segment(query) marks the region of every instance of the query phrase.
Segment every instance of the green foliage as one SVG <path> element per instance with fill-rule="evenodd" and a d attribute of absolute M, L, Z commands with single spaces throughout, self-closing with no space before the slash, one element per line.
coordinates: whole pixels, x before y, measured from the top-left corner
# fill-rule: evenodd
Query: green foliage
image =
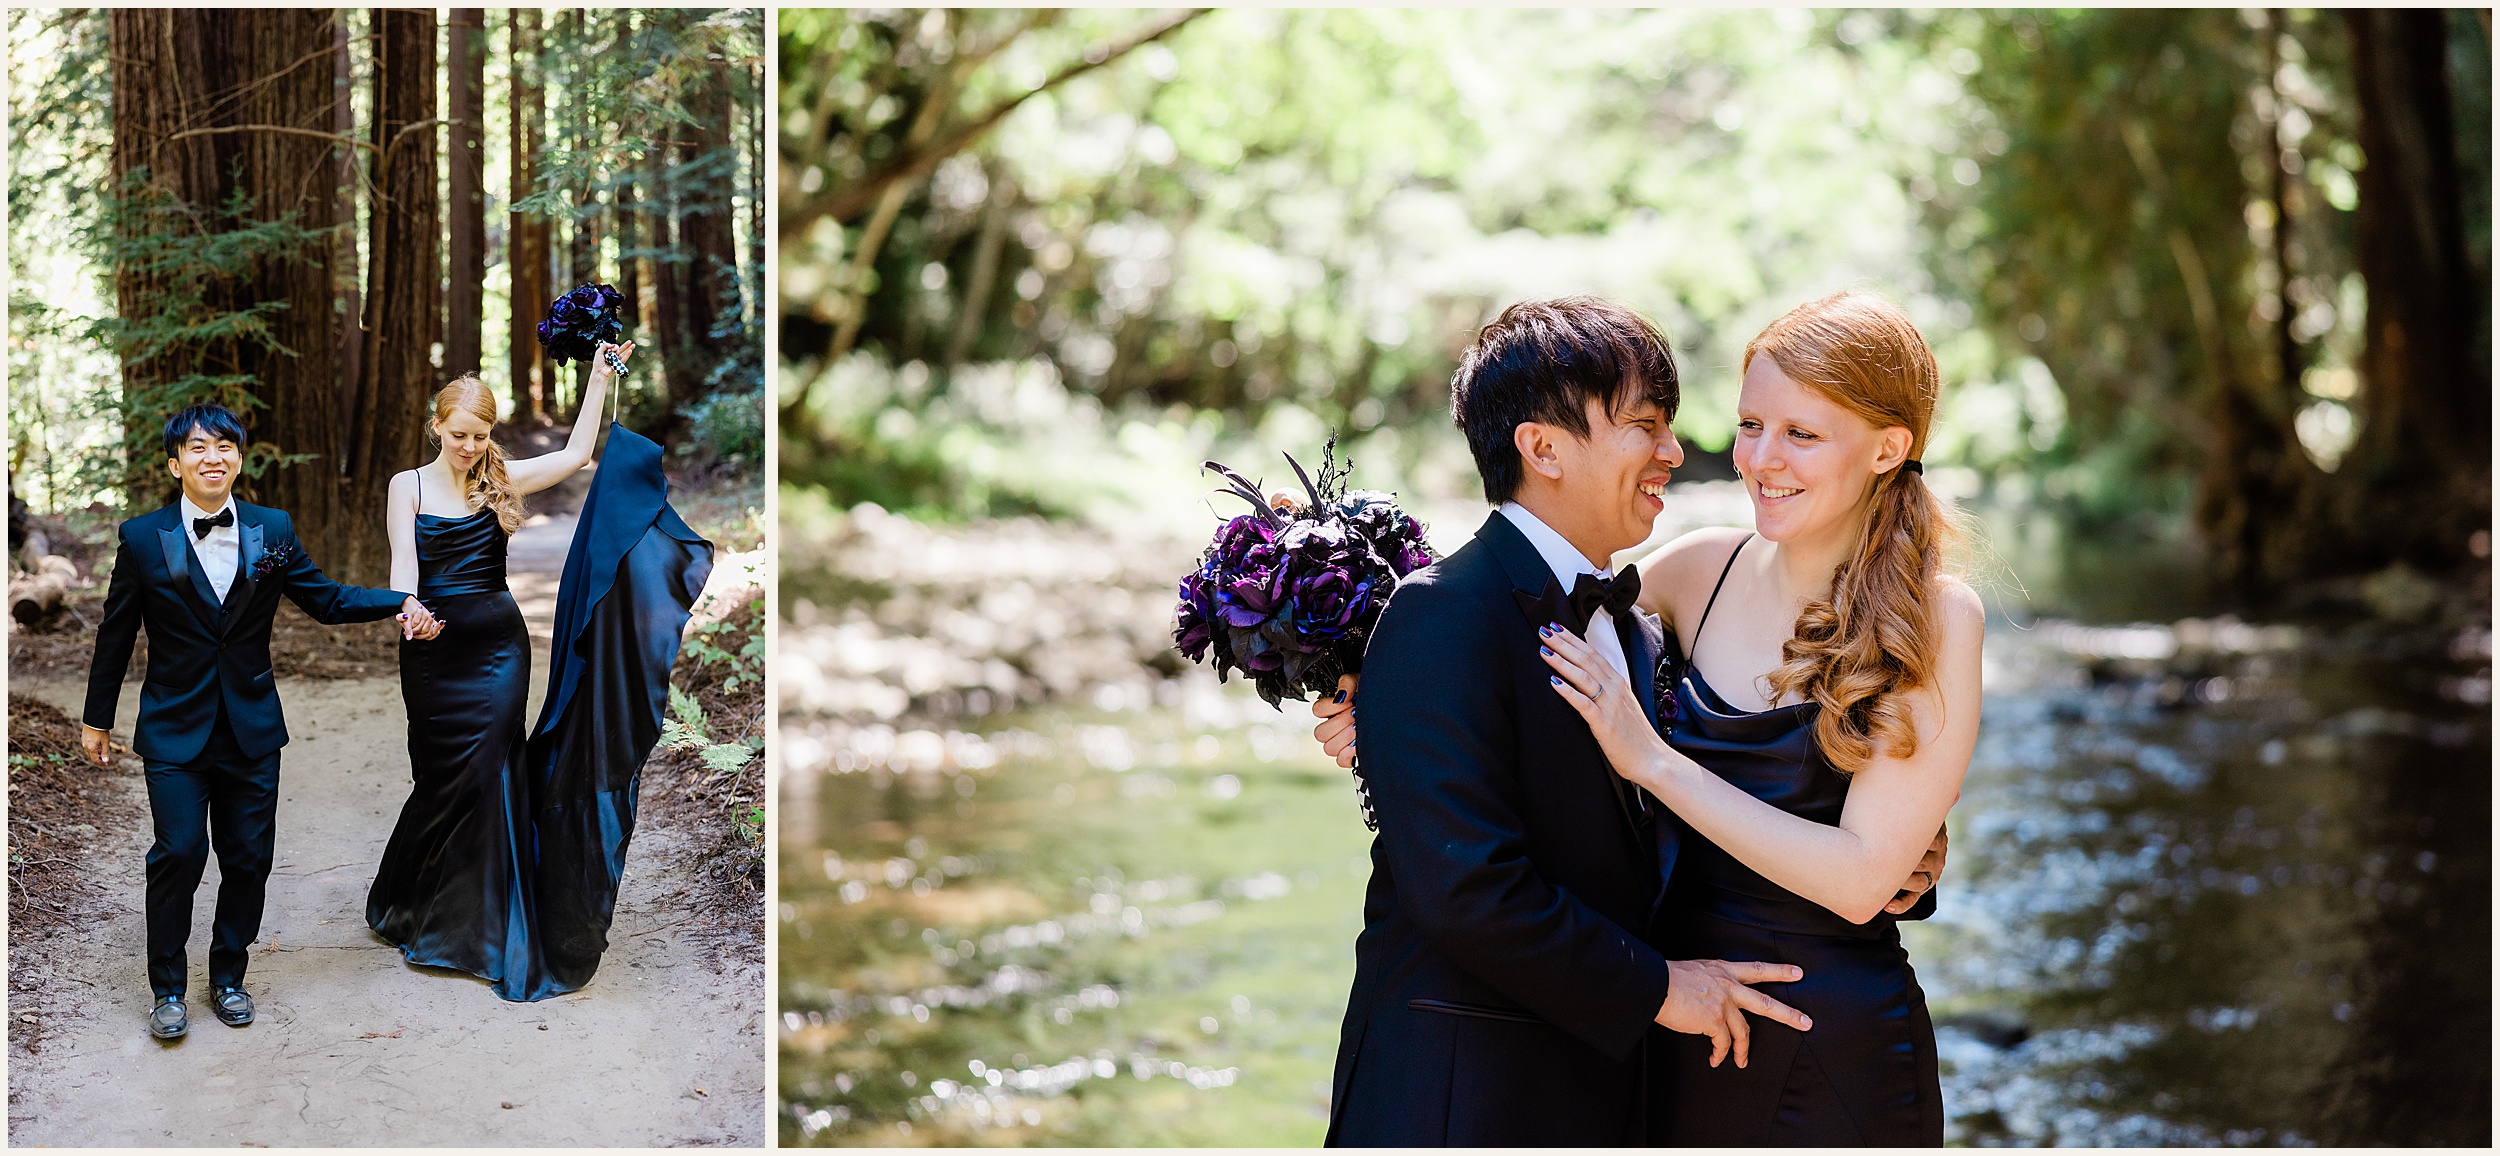
<path fill-rule="evenodd" d="M 727 668 L 720 686 L 723 694 L 734 692 L 742 682 L 760 684 L 763 678 L 766 647 L 764 633 L 759 629 L 741 627 L 728 621 L 713 621 L 699 626 L 681 643 L 681 653 L 693 658 L 705 668 L 717 666 Z M 701 708 L 688 697 L 685 706 L 694 712 L 688 724 L 701 729 Z M 683 692 L 672 686 L 672 709 L 677 711 L 676 700 Z M 745 634 L 743 642 L 736 636 Z"/>
<path fill-rule="evenodd" d="M 1947 137 L 1939 109 L 1955 96 L 1955 74 L 1923 53 L 1846 54 L 1802 12 L 1221 11 L 1028 101 L 994 131 L 911 187 L 864 283 L 851 283 L 867 221 L 822 219 L 783 234 L 783 346 L 802 419 L 783 425 L 816 445 L 784 444 L 784 478 L 900 509 L 1067 512 L 1038 477 L 997 464 L 1064 448 L 1006 422 L 954 437 L 972 404 L 948 404 L 975 376 L 1042 365 L 1070 394 L 1100 402 L 1106 422 L 1194 423 L 1204 414 L 1238 430 L 1291 410 L 1358 443 L 1377 431 L 1399 436 L 1364 454 L 1375 466 L 1421 473 L 1446 444 L 1448 373 L 1489 311 L 1521 298 L 1595 291 L 1658 317 L 1676 344 L 1687 381 L 1681 433 L 1708 449 L 1728 444 L 1738 351 L 1761 324 L 1803 299 L 1851 285 L 1888 291 L 1934 329 L 1967 315 L 1931 291 L 1906 180 Z M 863 179 L 904 148 L 919 107 L 953 77 L 956 107 L 976 111 L 1049 77 L 1141 24 L 1135 13 L 1074 13 L 1027 27 L 1019 14 L 852 9 L 783 20 L 783 150 L 803 192 Z M 927 385 L 896 402 L 916 426 L 837 397 L 849 371 L 822 356 L 858 291 L 868 290 L 858 349 Z M 1464 491 L 1464 460 L 1433 488 Z"/>
<path fill-rule="evenodd" d="M 103 9 L 7 12 L 9 167 L 6 196 L 10 224 L 7 357 L 11 488 L 40 511 L 79 507 L 100 496 L 91 479 L 110 474 L 105 491 L 118 489 L 118 471 L 99 468 L 99 457 L 119 457 L 118 370 L 110 351 L 90 337 L 91 320 L 109 311 L 110 284 L 93 269 L 93 235 L 81 226 L 111 189 L 109 124 L 84 112 L 104 105 L 110 82 Z"/>
<path fill-rule="evenodd" d="M 754 758 L 761 750 L 761 741 L 714 742 L 709 733 L 709 721 L 703 708 L 693 697 L 673 684 L 668 692 L 671 716 L 663 719 L 662 733 L 656 743 L 660 749 L 697 751 L 706 768 L 717 774 L 736 771 Z"/>
<path fill-rule="evenodd" d="M 212 401 L 245 416 L 262 403 L 253 395 L 257 377 L 245 371 L 247 353 L 295 356 L 274 337 L 268 318 L 289 307 L 285 301 L 251 301 L 252 275 L 265 264 L 318 259 L 330 231 L 301 227 L 292 212 L 274 220 L 252 220 L 252 197 L 240 189 L 215 208 L 191 205 L 150 180 L 146 168 L 133 168 L 96 218 L 94 237 L 101 264 L 137 293 L 124 292 L 118 312 L 91 321 L 89 337 L 120 354 L 124 372 L 119 406 L 123 435 L 117 460 L 109 456 L 96 464 L 134 497 L 163 489 L 161 426 L 173 413 L 189 405 Z M 247 477 L 310 459 L 268 442 L 254 442 L 243 460 Z"/>
<path fill-rule="evenodd" d="M 2146 511 L 2183 514 L 2228 389 L 2276 399 L 2267 418 L 2289 428 L 2292 408 L 2344 400 L 2303 394 L 2304 384 L 2334 394 L 2335 372 L 2358 358 L 2360 290 L 2352 259 L 2353 170 L 2359 165 L 2340 29 L 2331 14 L 2292 12 L 2272 46 L 2261 16 L 2220 9 L 1953 13 L 1923 24 L 1904 18 L 1904 34 L 1970 72 L 1955 113 L 1965 147 L 1923 175 L 1931 260 L 1940 279 L 1960 290 L 2007 360 L 2037 359 L 2062 393 L 2066 427 L 2042 447 L 2043 495 L 2102 524 Z M 2276 118 L 2290 174 L 2291 278 L 2282 281 L 2272 253 Z M 2284 366 L 2276 343 L 2287 310 L 2295 365 Z"/>
<path fill-rule="evenodd" d="M 764 433 L 761 389 L 748 391 L 712 393 L 679 412 L 689 422 L 689 439 L 678 449 L 682 455 L 706 450 L 718 461 L 759 466 L 763 460 Z"/>
<path fill-rule="evenodd" d="M 727 67 L 737 108 L 761 108 L 752 78 L 761 61 L 762 9 L 738 8 L 714 10 L 588 10 L 579 40 L 564 33 L 565 21 L 553 23 L 540 64 L 540 80 L 599 124 L 614 126 L 590 139 L 552 132 L 539 161 L 538 186 L 512 204 L 515 211 L 580 217 L 599 212 L 618 187 L 639 182 L 643 161 L 694 121 L 686 98 L 710 80 L 714 65 Z M 695 172 L 735 171 L 736 149 L 719 149 L 670 168 L 664 179 L 679 184 Z M 578 204 L 570 198 L 582 190 L 596 195 Z M 670 255 L 664 250 L 635 255 Z"/>

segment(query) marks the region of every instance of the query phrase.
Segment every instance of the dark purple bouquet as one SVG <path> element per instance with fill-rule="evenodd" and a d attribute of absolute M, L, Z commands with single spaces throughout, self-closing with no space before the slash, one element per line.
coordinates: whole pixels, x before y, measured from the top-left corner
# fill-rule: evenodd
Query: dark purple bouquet
<path fill-rule="evenodd" d="M 539 323 L 536 333 L 549 356 L 558 364 L 592 359 L 601 345 L 620 342 L 626 327 L 623 311 L 627 303 L 623 294 L 612 286 L 597 283 L 580 286 L 553 301 L 548 318 Z M 611 356 L 610 365 L 620 377 L 625 373 L 624 367 Z"/>
<path fill-rule="evenodd" d="M 1424 527 L 1397 507 L 1391 494 L 1344 488 L 1349 463 L 1336 463 L 1331 440 L 1318 482 L 1286 455 L 1311 499 L 1307 505 L 1286 500 L 1272 506 L 1259 488 L 1217 462 L 1202 465 L 1228 479 L 1229 490 L 1254 508 L 1224 523 L 1194 570 L 1180 582 L 1176 646 L 1195 663 L 1212 659 L 1221 680 L 1242 669 L 1269 704 L 1333 691 L 1340 675 L 1358 672 L 1368 636 L 1397 580 L 1435 560 L 1424 540 Z"/>
<path fill-rule="evenodd" d="M 1345 488 L 1351 462 L 1337 463 L 1331 439 L 1316 483 L 1290 455 L 1285 456 L 1309 494 L 1308 505 L 1282 498 L 1272 506 L 1260 488 L 1218 462 L 1205 462 L 1202 469 L 1219 472 L 1254 510 L 1223 523 L 1195 569 L 1180 581 L 1175 645 L 1193 663 L 1212 660 L 1221 681 L 1241 669 L 1268 704 L 1334 691 L 1340 675 L 1360 672 L 1362 655 L 1387 599 L 1400 578 L 1434 561 L 1421 524 L 1398 508 L 1392 494 Z M 1363 809 L 1367 826 L 1373 825 L 1367 791 Z"/>

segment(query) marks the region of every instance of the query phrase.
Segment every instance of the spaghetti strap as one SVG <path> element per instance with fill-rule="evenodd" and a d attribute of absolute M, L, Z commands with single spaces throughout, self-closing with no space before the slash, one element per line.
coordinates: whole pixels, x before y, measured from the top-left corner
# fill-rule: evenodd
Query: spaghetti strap
<path fill-rule="evenodd" d="M 1697 648 L 1698 641 L 1716 599 L 1738 556 L 1754 535 L 1750 531 L 1731 553 L 1697 623 L 1686 648 L 1689 653 Z"/>

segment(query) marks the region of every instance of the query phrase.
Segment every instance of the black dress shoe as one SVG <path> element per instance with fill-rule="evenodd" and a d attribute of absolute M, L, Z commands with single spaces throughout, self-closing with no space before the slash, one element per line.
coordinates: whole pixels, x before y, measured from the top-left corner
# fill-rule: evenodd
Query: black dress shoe
<path fill-rule="evenodd" d="M 187 1033 L 188 1025 L 187 1012 L 183 997 L 179 995 L 160 996 L 149 1018 L 149 1028 L 151 1035 L 158 1039 L 169 1040 L 182 1037 Z"/>
<path fill-rule="evenodd" d="M 241 987 L 219 987 L 213 992 L 212 1005 L 214 1013 L 219 1020 L 229 1026 L 238 1027 L 251 1023 L 254 1018 L 254 1005 L 248 994 Z"/>

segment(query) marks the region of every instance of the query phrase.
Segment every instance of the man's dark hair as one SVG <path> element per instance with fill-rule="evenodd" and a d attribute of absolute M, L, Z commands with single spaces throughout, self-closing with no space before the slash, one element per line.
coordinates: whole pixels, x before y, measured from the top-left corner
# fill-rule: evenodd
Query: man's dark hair
<path fill-rule="evenodd" d="M 1612 416 L 1642 397 L 1655 402 L 1671 422 L 1680 402 L 1679 382 L 1669 342 L 1653 323 L 1629 309 L 1591 296 L 1514 303 L 1483 328 L 1461 360 L 1452 383 L 1452 416 L 1467 438 L 1489 502 L 1510 501 L 1522 480 L 1524 467 L 1513 437 L 1518 424 L 1532 421 L 1559 426 L 1582 438 L 1590 434 L 1585 405 L 1594 398 Z"/>
<path fill-rule="evenodd" d="M 248 445 L 248 432 L 238 417 L 226 407 L 214 404 L 195 404 L 176 413 L 165 425 L 163 439 L 168 459 L 178 457 L 182 446 L 195 431 L 233 442 L 239 449 Z"/>

